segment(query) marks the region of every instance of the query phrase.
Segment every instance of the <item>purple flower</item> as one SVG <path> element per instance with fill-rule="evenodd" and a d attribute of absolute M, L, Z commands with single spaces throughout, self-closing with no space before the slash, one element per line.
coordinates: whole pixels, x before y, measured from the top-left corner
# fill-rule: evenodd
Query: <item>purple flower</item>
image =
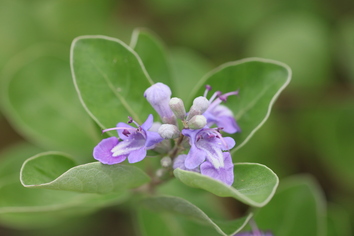
<path fill-rule="evenodd" d="M 125 123 L 118 123 L 116 128 L 107 129 L 102 132 L 113 130 L 117 130 L 120 140 L 116 137 L 112 137 L 102 140 L 94 149 L 93 154 L 94 158 L 104 164 L 110 164 L 108 165 L 116 164 L 122 162 L 127 158 L 128 158 L 129 163 L 133 163 L 138 162 L 145 158 L 147 150 L 154 148 L 156 144 L 162 141 L 164 139 L 156 132 L 147 131 L 152 127 L 153 121 L 153 116 L 150 114 L 145 122 L 140 126 L 135 122 L 132 119 L 128 122 L 130 123 L 134 122 L 139 128 L 135 128 Z"/>
<path fill-rule="evenodd" d="M 226 101 L 228 96 L 233 95 L 237 95 L 239 91 L 228 92 L 230 93 L 223 94 L 222 95 L 220 91 L 218 91 L 214 93 L 214 95 L 209 99 L 210 104 L 208 108 L 203 114 L 206 118 L 207 120 L 207 124 L 210 128 L 214 123 L 218 127 L 222 127 L 224 132 L 230 133 L 230 134 L 234 133 L 239 132 L 242 130 L 240 128 L 237 124 L 232 111 L 226 107 L 222 105 L 220 105 L 221 102 Z M 207 85 L 204 95 L 205 98 L 207 94 L 211 89 L 212 88 L 208 85 Z"/>
<path fill-rule="evenodd" d="M 207 161 L 201 164 L 200 168 L 201 174 L 208 176 L 212 178 L 220 181 L 230 186 L 231 186 L 234 181 L 234 174 L 233 169 L 234 165 L 233 165 L 231 156 L 229 152 L 223 152 L 224 160 L 223 159 L 224 164 L 222 167 L 216 168 L 214 166 L 211 162 Z"/>
<path fill-rule="evenodd" d="M 189 169 L 185 167 L 185 160 L 187 156 L 186 154 L 182 154 L 178 156 L 177 156 L 174 161 L 173 164 L 173 169 L 175 169 L 179 168 L 183 170 L 191 171 L 200 173 L 200 171 L 199 167 L 197 167 L 193 169 Z"/>
<path fill-rule="evenodd" d="M 188 169 L 193 169 L 199 166 L 202 174 L 206 175 L 225 183 L 226 184 L 231 185 L 233 181 L 233 166 L 230 154 L 228 153 L 224 153 L 223 150 L 228 150 L 234 147 L 235 142 L 232 138 L 228 137 L 223 138 L 217 129 L 206 128 L 201 129 L 197 130 L 187 129 L 182 130 L 182 134 L 187 136 L 190 138 L 190 142 L 191 148 L 185 160 L 185 167 Z"/>
<path fill-rule="evenodd" d="M 170 88 L 166 85 L 162 83 L 156 83 L 148 88 L 144 93 L 144 96 L 151 105 L 154 108 L 161 118 L 163 123 L 174 124 L 176 124 L 176 118 L 174 114 L 169 105 L 169 104 L 171 97 L 171 93 L 172 95 Z"/>

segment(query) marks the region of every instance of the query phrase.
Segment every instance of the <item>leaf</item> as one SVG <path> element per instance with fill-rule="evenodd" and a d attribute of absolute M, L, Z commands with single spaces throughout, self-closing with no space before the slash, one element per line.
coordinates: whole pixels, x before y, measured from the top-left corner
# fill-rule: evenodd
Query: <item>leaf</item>
<path fill-rule="evenodd" d="M 291 71 L 289 67 L 282 63 L 266 59 L 252 58 L 242 60 L 226 63 L 215 69 L 202 78 L 191 93 L 190 100 L 194 97 L 203 95 L 205 89 L 204 85 L 208 84 L 212 86 L 213 91 L 221 91 L 224 93 L 232 91 L 239 90 L 239 95 L 228 98 L 226 105 L 233 111 L 235 118 L 242 131 L 231 136 L 236 140 L 237 146 L 233 149 L 232 153 L 242 147 L 264 123 L 270 115 L 271 108 L 281 91 L 287 86 L 290 81 L 291 75 Z"/>
<path fill-rule="evenodd" d="M 47 227 L 77 215 L 87 214 L 100 208 L 108 205 L 117 204 L 127 199 L 128 195 L 127 191 L 103 195 L 99 194 L 89 194 L 64 191 L 58 191 L 43 189 L 24 188 L 21 184 L 19 178 L 19 173 L 22 164 L 26 157 L 30 154 L 38 152 L 40 149 L 26 143 L 22 143 L 6 149 L 2 154 L 1 152 L 0 161 L 0 220 L 1 224 L 16 228 L 30 228 Z"/>
<path fill-rule="evenodd" d="M 348 209 L 344 209 L 342 206 L 338 205 L 332 203 L 328 205 L 327 218 L 327 236 L 337 236 L 335 235 L 348 236 L 353 235 L 352 233 L 352 229 Z"/>
<path fill-rule="evenodd" d="M 146 198 L 142 200 L 142 204 L 146 207 L 151 211 L 162 212 L 166 212 L 174 214 L 181 215 L 187 217 L 192 220 L 210 226 L 214 227 L 221 235 L 232 235 L 240 231 L 247 223 L 252 216 L 252 213 L 250 213 L 246 216 L 235 220 L 227 221 L 219 221 L 210 219 L 204 212 L 197 207 L 191 203 L 179 197 L 163 196 L 158 197 L 152 197 Z"/>
<path fill-rule="evenodd" d="M 137 187 L 148 182 L 151 179 L 140 169 L 130 165 L 106 165 L 96 162 L 75 166 L 75 164 L 70 157 L 64 154 L 56 152 L 45 152 L 32 157 L 25 161 L 21 169 L 20 178 L 21 182 L 25 187 L 34 188 L 42 188 L 90 193 L 100 193 L 123 192 L 128 189 Z"/>
<path fill-rule="evenodd" d="M 248 205 L 256 207 L 262 207 L 268 203 L 274 194 L 279 182 L 278 178 L 274 172 L 264 165 L 253 163 L 238 163 L 234 165 L 234 183 L 230 186 L 204 175 L 202 175 L 196 172 L 182 170 L 178 168 L 174 170 L 174 175 L 185 184 L 189 186 L 203 189 L 221 197 L 232 197 Z"/>
<path fill-rule="evenodd" d="M 82 108 L 72 85 L 69 63 L 67 57 L 66 52 L 68 48 L 62 45 L 54 44 L 40 44 L 31 47 L 16 56 L 5 66 L 3 74 L 4 76 L 1 88 L 1 104 L 5 115 L 14 128 L 32 142 L 45 149 L 54 149 L 68 152 L 82 156 L 88 156 L 94 146 L 98 141 L 98 134 L 92 121 Z M 80 158 L 81 162 L 87 161 Z"/>
<path fill-rule="evenodd" d="M 173 96 L 176 96 L 180 98 L 184 101 L 186 106 L 191 105 L 191 101 L 187 102 L 190 95 L 191 90 L 200 79 L 204 75 L 213 68 L 204 58 L 191 50 L 183 48 L 178 48 L 170 51 L 171 59 L 171 65 L 173 76 L 173 81 L 174 85 Z M 187 109 L 190 107 L 186 107 Z"/>
<path fill-rule="evenodd" d="M 71 217 L 90 213 L 105 206 L 118 204 L 125 200 L 127 200 L 128 194 L 127 192 L 120 192 L 112 194 L 104 194 L 106 195 L 87 193 L 80 193 L 64 191 L 57 191 L 45 189 L 40 189 L 24 188 L 18 180 L 0 187 L 0 222 L 9 226 L 19 228 L 36 228 L 47 227 L 51 225 L 56 224 L 60 221 L 67 220 Z"/>
<path fill-rule="evenodd" d="M 321 236 L 326 235 L 325 219 L 326 211 L 324 195 L 317 184 L 311 176 L 295 176 L 282 181 L 278 191 L 268 205 L 260 209 L 255 215 L 255 220 L 260 229 L 264 230 L 269 229 L 276 235 L 289 236 L 307 235 L 316 236 Z"/>
<path fill-rule="evenodd" d="M 130 44 L 130 47 L 136 51 L 143 63 L 147 71 L 150 76 L 154 81 L 161 82 L 169 86 L 173 91 L 173 83 L 170 68 L 169 62 L 165 50 L 165 48 L 161 40 L 152 32 L 146 29 L 139 28 L 134 30 Z"/>
<path fill-rule="evenodd" d="M 24 142 L 23 143 L 19 143 L 11 146 L 2 151 L 0 155 L 0 186 L 6 183 L 13 182 L 14 180 L 18 180 L 19 176 L 19 172 L 23 163 L 28 157 L 30 155 L 34 155 L 39 152 L 44 150 Z"/>
<path fill-rule="evenodd" d="M 137 53 L 118 39 L 111 38 L 103 36 L 82 36 L 75 39 L 72 44 L 71 51 L 71 66 L 74 83 L 78 94 L 83 106 L 90 115 L 102 129 L 114 127 L 119 122 L 128 120 L 128 116 L 132 117 L 140 124 L 146 119 L 149 114 L 149 105 L 143 96 L 144 91 L 154 83 L 149 77 Z M 110 132 L 111 136 L 117 133 Z"/>

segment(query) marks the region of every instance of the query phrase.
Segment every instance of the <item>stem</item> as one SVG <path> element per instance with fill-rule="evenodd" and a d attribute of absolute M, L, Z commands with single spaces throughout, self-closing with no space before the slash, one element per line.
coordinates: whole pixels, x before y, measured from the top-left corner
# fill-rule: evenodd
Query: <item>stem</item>
<path fill-rule="evenodd" d="M 185 135 L 181 134 L 180 135 L 178 139 L 175 144 L 174 148 L 171 151 L 169 155 L 172 160 L 176 157 L 180 150 L 181 148 L 182 150 L 181 143 L 183 142 L 184 136 Z"/>

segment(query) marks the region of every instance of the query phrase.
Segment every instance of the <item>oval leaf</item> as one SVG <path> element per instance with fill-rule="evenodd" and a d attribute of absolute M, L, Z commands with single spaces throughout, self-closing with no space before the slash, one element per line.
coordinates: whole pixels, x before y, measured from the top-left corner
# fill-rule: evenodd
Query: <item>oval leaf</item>
<path fill-rule="evenodd" d="M 36 188 L 42 188 L 73 191 L 91 193 L 98 193 L 121 192 L 131 188 L 137 187 L 148 182 L 150 179 L 142 170 L 136 167 L 128 165 L 106 165 L 96 162 L 76 166 L 72 159 L 64 154 L 56 152 L 46 152 L 32 157 L 25 161 L 21 169 L 20 178 L 21 182 L 25 187 Z"/>
<path fill-rule="evenodd" d="M 263 124 L 267 119 L 270 113 L 271 107 L 280 93 L 288 84 L 291 78 L 291 71 L 289 67 L 282 63 L 270 60 L 254 58 L 241 60 L 224 64 L 212 71 L 202 78 L 196 86 L 191 94 L 190 100 L 197 95 L 201 96 L 205 90 L 204 85 L 208 84 L 212 86 L 214 91 L 221 91 L 225 93 L 234 90 L 239 90 L 239 94 L 237 97 L 233 96 L 228 98 L 226 105 L 232 110 L 239 125 L 242 131 L 231 136 L 236 140 L 237 145 L 232 152 L 242 147 Z"/>
<path fill-rule="evenodd" d="M 151 77 L 155 81 L 161 82 L 169 86 L 173 91 L 171 74 L 170 67 L 163 43 L 161 41 L 154 33 L 146 29 L 139 28 L 134 30 L 130 44 L 130 47 L 136 51 L 140 57 L 147 71 Z"/>
<path fill-rule="evenodd" d="M 221 197 L 232 197 L 248 205 L 256 207 L 261 207 L 267 204 L 273 196 L 279 182 L 277 175 L 267 167 L 263 165 L 255 163 L 238 163 L 234 165 L 234 183 L 230 186 L 204 175 L 202 175 L 196 172 L 186 171 L 179 169 L 174 169 L 174 175 L 185 184 L 189 186 L 203 189 Z"/>
<path fill-rule="evenodd" d="M 3 110 L 8 119 L 18 132 L 30 140 L 43 148 L 69 152 L 74 154 L 83 156 L 89 154 L 99 139 L 95 126 L 82 107 L 72 85 L 69 62 L 66 54 L 68 47 L 55 44 L 41 44 L 29 48 L 12 59 L 4 68 L 4 78 L 1 88 L 1 99 Z"/>
<path fill-rule="evenodd" d="M 295 176 L 282 181 L 278 191 L 268 205 L 258 211 L 255 216 L 255 220 L 261 229 L 271 229 L 274 235 L 291 236 L 306 235 L 321 236 L 326 235 L 326 225 L 325 218 L 326 212 L 325 199 L 322 191 L 319 186 L 311 176 Z"/>
<path fill-rule="evenodd" d="M 103 36 L 83 36 L 75 39 L 72 44 L 71 51 L 71 66 L 74 83 L 80 99 L 86 110 L 102 129 L 115 127 L 118 122 L 127 120 L 129 116 L 133 117 L 136 121 L 140 123 L 146 119 L 150 107 L 143 96 L 145 90 L 153 84 L 136 52 L 119 40 Z M 112 135 L 117 133 L 111 132 Z"/>
<path fill-rule="evenodd" d="M 233 220 L 229 221 L 215 220 L 210 219 L 205 213 L 196 206 L 189 202 L 183 199 L 178 197 L 166 196 L 161 196 L 157 197 L 153 197 L 147 198 L 142 200 L 142 204 L 147 208 L 152 211 L 161 212 L 166 212 L 181 215 L 187 217 L 192 220 L 201 223 L 214 227 L 221 235 L 233 235 L 241 230 L 245 226 L 252 216 L 252 213 L 250 213 L 246 216 Z"/>

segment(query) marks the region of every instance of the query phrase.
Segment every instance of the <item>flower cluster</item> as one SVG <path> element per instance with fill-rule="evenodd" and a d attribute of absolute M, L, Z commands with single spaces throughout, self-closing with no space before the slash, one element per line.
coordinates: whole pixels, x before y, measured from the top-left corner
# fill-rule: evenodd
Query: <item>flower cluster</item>
<path fill-rule="evenodd" d="M 232 134 L 241 131 L 235 120 L 232 111 L 220 104 L 227 100 L 227 96 L 237 95 L 239 91 L 235 91 L 223 94 L 219 91 L 215 92 L 210 99 L 207 99 L 208 92 L 212 89 L 207 84 L 204 95 L 194 99 L 193 104 L 188 112 L 186 112 L 183 101 L 175 97 L 171 99 L 171 90 L 167 85 L 160 83 L 156 83 L 150 87 L 145 91 L 144 96 L 161 118 L 162 124 L 153 123 L 153 116 L 150 114 L 145 122 L 141 126 L 129 117 L 128 123 L 134 123 L 136 127 L 123 123 L 118 123 L 116 127 L 104 130 L 102 132 L 117 130 L 119 138 L 115 137 L 111 137 L 103 140 L 94 148 L 93 154 L 94 158 L 104 164 L 115 164 L 120 163 L 127 159 L 129 163 L 133 163 L 138 162 L 145 158 L 148 150 L 152 149 L 156 150 L 163 150 L 173 161 L 172 167 L 190 171 L 198 172 L 229 185 L 233 183 L 234 180 L 232 159 L 229 150 L 235 146 L 235 141 L 229 137 L 222 137 L 221 131 Z M 169 139 L 174 139 L 176 144 L 172 149 L 169 145 L 163 145 L 164 142 L 169 142 Z M 169 147 L 169 149 L 164 149 L 160 146 Z M 182 126 L 181 130 L 178 126 Z M 179 125 L 178 120 L 181 121 Z"/>

